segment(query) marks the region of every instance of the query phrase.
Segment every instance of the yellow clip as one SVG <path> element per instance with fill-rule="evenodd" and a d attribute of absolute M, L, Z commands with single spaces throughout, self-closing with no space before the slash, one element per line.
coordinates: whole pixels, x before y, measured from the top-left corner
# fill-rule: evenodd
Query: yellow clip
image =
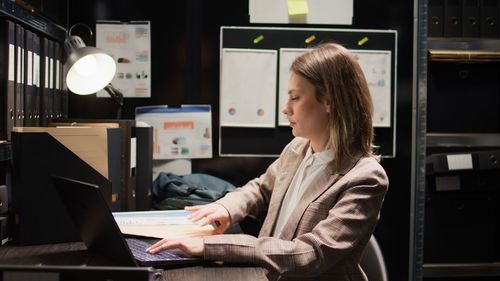
<path fill-rule="evenodd" d="M 305 39 L 305 43 L 308 44 L 315 40 L 316 39 L 315 35 L 312 35 L 310 36 Z"/>
<path fill-rule="evenodd" d="M 358 46 L 360 46 L 364 44 L 369 40 L 368 37 L 366 37 L 362 38 L 362 39 L 358 41 Z"/>
<path fill-rule="evenodd" d="M 264 39 L 264 36 L 262 35 L 261 35 L 257 36 L 257 37 L 253 39 L 253 43 L 256 44 L 257 44 Z"/>

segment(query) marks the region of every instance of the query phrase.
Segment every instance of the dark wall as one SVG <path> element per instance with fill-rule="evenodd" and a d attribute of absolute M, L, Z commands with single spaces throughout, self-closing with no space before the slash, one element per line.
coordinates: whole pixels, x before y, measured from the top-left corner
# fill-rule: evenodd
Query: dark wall
<path fill-rule="evenodd" d="M 218 137 L 219 48 L 220 26 L 272 26 L 249 24 L 248 9 L 248 1 L 220 0 L 215 1 L 199 0 L 169 1 L 160 5 L 158 1 L 146 0 L 138 1 L 89 0 L 85 1 L 69 1 L 69 25 L 80 22 L 88 24 L 95 30 L 95 20 L 150 20 L 152 39 L 152 97 L 148 99 L 126 99 L 122 118 L 133 119 L 136 106 L 161 104 L 176 105 L 185 103 L 212 104 L 213 113 L 213 135 Z M 383 159 L 382 163 L 389 175 L 390 187 L 386 197 L 376 235 L 385 257 L 391 280 L 408 280 L 408 273 L 411 176 L 412 74 L 413 40 L 413 1 L 400 1 L 396 0 L 382 1 L 359 0 L 354 2 L 354 18 L 352 26 L 275 25 L 273 26 L 337 28 L 382 29 L 393 29 L 398 31 L 398 67 L 396 131 L 396 158 Z M 259 175 L 273 159 L 269 158 L 222 158 L 215 155 L 218 151 L 218 140 L 214 140 L 214 159 L 193 160 L 194 172 L 202 171 L 227 179 L 239 185 Z M 69 104 L 69 114 L 71 118 L 113 118 L 117 112 L 112 100 L 85 96 L 70 95 Z M 87 45 L 95 44 L 95 39 L 83 38 L 92 42 Z"/>

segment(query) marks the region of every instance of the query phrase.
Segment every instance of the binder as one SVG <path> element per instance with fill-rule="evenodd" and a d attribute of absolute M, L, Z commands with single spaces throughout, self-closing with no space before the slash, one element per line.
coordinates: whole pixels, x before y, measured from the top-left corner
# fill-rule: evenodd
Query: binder
<path fill-rule="evenodd" d="M 444 32 L 445 37 L 462 37 L 462 23 L 461 0 L 445 0 L 445 5 L 444 9 L 445 13 Z"/>
<path fill-rule="evenodd" d="M 11 131 L 14 125 L 15 115 L 15 92 L 16 84 L 15 79 L 17 62 L 16 49 L 16 26 L 12 21 L 6 20 L 2 20 L 0 23 L 1 24 L 0 41 L 0 55 L 2 63 L 0 66 L 0 95 L 1 99 L 0 120 L 0 139 L 9 140 L 11 139 Z"/>
<path fill-rule="evenodd" d="M 48 38 L 42 38 L 41 42 L 42 54 L 42 62 L 41 66 L 42 70 L 41 102 L 42 113 L 41 124 L 43 126 L 47 126 L 50 121 L 54 118 L 53 107 L 53 98 L 54 76 L 53 44 L 53 41 Z"/>
<path fill-rule="evenodd" d="M 62 114 L 61 99 L 62 99 L 61 86 L 62 68 L 61 61 L 62 58 L 60 44 L 55 41 L 53 42 L 54 50 L 53 56 L 54 60 L 54 73 L 53 102 L 53 106 L 54 118 L 61 118 Z"/>
<path fill-rule="evenodd" d="M 41 119 L 41 94 L 40 81 L 41 77 L 40 66 L 40 53 L 41 55 L 40 37 L 33 33 L 33 85 L 35 88 L 34 95 L 35 93 L 33 109 L 34 107 L 34 126 L 40 126 L 41 122 L 40 117 Z"/>
<path fill-rule="evenodd" d="M 24 57 L 24 95 L 24 109 L 25 115 L 24 126 L 35 126 L 34 106 L 35 92 L 35 87 L 33 84 L 33 33 L 29 30 L 25 29 L 25 41 L 24 50 L 25 48 Z"/>
<path fill-rule="evenodd" d="M 55 118 L 54 105 L 54 92 L 55 84 L 54 86 L 55 78 L 55 69 L 54 50 L 54 46 L 55 42 L 51 40 L 49 40 L 48 45 L 47 55 L 49 59 L 48 62 L 48 96 L 47 94 L 48 99 L 47 103 L 48 103 L 49 120 Z"/>
<path fill-rule="evenodd" d="M 462 37 L 480 37 L 480 11 L 479 0 L 463 0 L 462 13 Z"/>
<path fill-rule="evenodd" d="M 107 134 L 108 142 L 107 141 L 108 147 L 107 146 L 108 155 L 108 178 L 111 182 L 112 191 L 111 202 L 111 207 L 112 211 L 122 211 L 123 190 L 122 185 L 122 181 L 121 158 L 122 149 L 121 145 L 122 135 L 122 131 L 118 128 L 114 128 L 112 129 L 108 129 L 108 136 Z"/>
<path fill-rule="evenodd" d="M 151 196 L 151 191 L 153 179 L 152 169 L 153 171 L 153 127 L 134 127 L 136 142 L 136 165 L 135 169 L 136 173 L 136 184 L 135 188 L 136 200 L 136 210 L 141 211 L 150 210 L 152 205 Z"/>
<path fill-rule="evenodd" d="M 16 79 L 15 102 L 15 117 L 14 126 L 24 126 L 24 84 L 25 80 L 24 73 L 24 32 L 24 28 L 20 25 L 16 23 L 16 47 L 17 51 L 16 62 Z"/>
<path fill-rule="evenodd" d="M 50 73 L 49 68 L 50 65 L 49 60 L 49 39 L 41 36 L 40 43 L 41 52 L 40 67 L 40 108 L 41 112 L 40 125 L 44 127 L 48 125 L 50 118 L 50 108 L 49 103 L 50 105 L 49 94 L 50 96 L 49 89 L 49 77 Z"/>
<path fill-rule="evenodd" d="M 443 0 L 428 0 L 428 36 L 431 37 L 443 37 L 444 15 L 444 4 Z"/>
<path fill-rule="evenodd" d="M 499 30 L 498 26 L 499 22 L 499 0 L 480 0 L 480 36 L 486 38 L 499 38 Z"/>

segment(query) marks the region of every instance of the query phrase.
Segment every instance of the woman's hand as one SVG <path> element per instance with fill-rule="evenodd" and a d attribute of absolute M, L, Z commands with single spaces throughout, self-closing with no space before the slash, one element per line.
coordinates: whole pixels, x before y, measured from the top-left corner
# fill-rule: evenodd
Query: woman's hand
<path fill-rule="evenodd" d="M 220 234 L 225 232 L 229 227 L 231 225 L 229 212 L 221 205 L 214 203 L 209 203 L 211 204 L 203 205 L 191 206 L 185 207 L 185 210 L 193 212 L 190 216 L 189 219 L 194 222 L 201 222 L 202 227 L 203 225 L 213 224 L 215 228 L 214 231 L 215 234 Z"/>
<path fill-rule="evenodd" d="M 196 257 L 203 256 L 204 251 L 204 247 L 203 238 L 196 237 L 194 238 L 184 238 L 181 240 L 170 240 L 166 238 L 159 241 L 147 249 L 148 253 L 154 254 L 165 250 L 178 248 L 187 254 L 191 256 Z"/>

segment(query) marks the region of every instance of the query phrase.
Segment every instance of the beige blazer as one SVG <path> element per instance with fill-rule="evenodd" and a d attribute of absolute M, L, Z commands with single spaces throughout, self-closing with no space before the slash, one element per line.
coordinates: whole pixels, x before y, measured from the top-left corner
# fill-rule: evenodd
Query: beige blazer
<path fill-rule="evenodd" d="M 226 208 L 229 212 L 232 222 L 237 222 L 250 214 L 257 215 L 263 212 L 267 214 L 258 238 L 245 234 L 208 236 L 204 238 L 205 248 L 204 257 L 208 260 L 217 260 L 229 262 L 247 262 L 257 264 L 268 270 L 268 279 L 293 280 L 368 280 L 359 265 L 361 255 L 377 223 L 381 207 L 388 185 L 388 179 L 384 170 L 373 157 L 354 157 L 345 161 L 337 172 L 327 167 L 316 184 L 308 189 L 287 222 L 279 238 L 271 237 L 272 232 L 282 201 L 294 175 L 305 155 L 310 142 L 302 138 L 295 138 L 283 151 L 279 158 L 271 164 L 264 174 L 225 196 L 217 202 Z"/>

